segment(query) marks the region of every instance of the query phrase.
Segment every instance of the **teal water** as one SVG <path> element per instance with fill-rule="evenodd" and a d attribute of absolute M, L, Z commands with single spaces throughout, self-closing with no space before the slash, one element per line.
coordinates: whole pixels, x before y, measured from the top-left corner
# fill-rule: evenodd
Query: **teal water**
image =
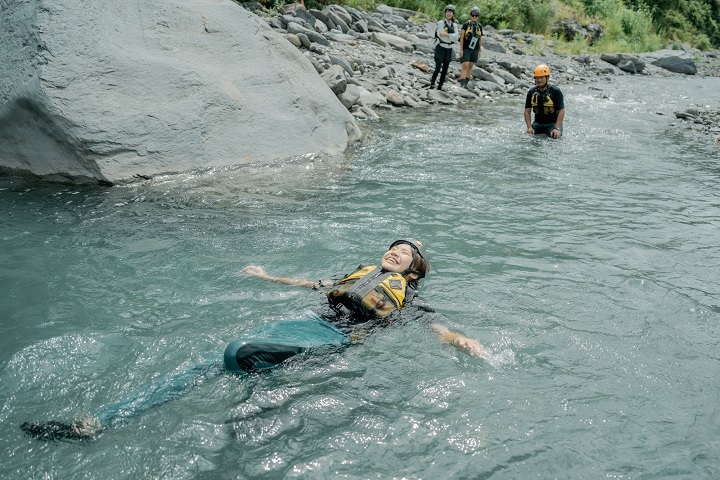
<path fill-rule="evenodd" d="M 306 157 L 285 165 L 258 165 L 160 178 L 143 184 L 105 189 L 44 185 L 17 179 L 0 179 L 0 474 L 4 478 L 473 478 L 624 478 L 718 478 L 720 474 L 720 323 L 720 149 L 710 140 L 670 126 L 673 110 L 695 104 L 720 106 L 720 79 L 622 77 L 588 86 L 564 86 L 568 108 L 564 140 L 557 142 L 524 136 L 520 100 L 385 115 L 368 133 L 368 142 L 337 164 Z M 421 324 L 392 329 L 342 353 L 296 362 L 269 375 L 246 378 L 224 375 L 207 379 L 182 398 L 153 409 L 85 443 L 42 443 L 25 436 L 18 427 L 24 421 L 66 420 L 97 411 L 194 364 L 219 359 L 227 342 L 268 322 L 290 318 L 323 301 L 320 293 L 245 277 L 239 270 L 256 263 L 274 274 L 319 279 L 349 272 L 360 263 L 376 262 L 392 239 L 408 235 L 426 240 L 433 269 L 420 290 L 423 297 L 444 316 L 448 325 L 482 341 L 494 354 L 489 362 L 478 361 L 441 344 Z"/>

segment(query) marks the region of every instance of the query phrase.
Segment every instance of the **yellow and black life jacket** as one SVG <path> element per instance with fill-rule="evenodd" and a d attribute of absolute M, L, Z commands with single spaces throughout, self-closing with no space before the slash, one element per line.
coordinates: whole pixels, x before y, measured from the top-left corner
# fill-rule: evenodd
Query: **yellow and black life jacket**
<path fill-rule="evenodd" d="M 534 113 L 553 114 L 555 111 L 555 106 L 551 94 L 550 90 L 551 90 L 549 85 L 543 93 L 536 89 L 533 93 L 531 97 L 531 106 Z"/>
<path fill-rule="evenodd" d="M 330 305 L 334 307 L 342 305 L 354 312 L 360 313 L 368 317 L 384 317 L 403 307 L 406 297 L 407 281 L 401 274 L 385 271 L 376 266 L 370 265 L 362 267 L 339 281 L 327 294 Z"/>
<path fill-rule="evenodd" d="M 473 37 L 482 37 L 482 29 L 479 23 L 472 24 L 468 22 L 466 25 L 467 27 L 465 31 L 465 38 L 468 42 Z"/>

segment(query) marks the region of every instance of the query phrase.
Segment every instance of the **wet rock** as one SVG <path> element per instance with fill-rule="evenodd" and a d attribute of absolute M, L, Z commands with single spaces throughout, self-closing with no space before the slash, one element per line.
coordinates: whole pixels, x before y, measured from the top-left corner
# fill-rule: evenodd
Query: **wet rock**
<path fill-rule="evenodd" d="M 361 91 L 359 86 L 351 84 L 347 84 L 345 91 L 338 95 L 338 98 L 345 107 L 349 110 L 355 105 L 359 102 Z"/>
<path fill-rule="evenodd" d="M 428 100 L 437 103 L 448 105 L 454 105 L 459 102 L 454 98 L 449 95 L 445 91 L 432 89 L 433 90 L 428 90 L 427 95 Z"/>
<path fill-rule="evenodd" d="M 406 101 L 402 94 L 392 89 L 390 89 L 386 92 L 385 96 L 387 103 L 398 106 L 405 106 Z"/>
<path fill-rule="evenodd" d="M 359 101 L 360 105 L 370 107 L 375 107 L 388 103 L 384 96 L 380 93 L 376 91 L 371 91 L 363 87 L 359 87 L 360 89 L 360 96 Z"/>

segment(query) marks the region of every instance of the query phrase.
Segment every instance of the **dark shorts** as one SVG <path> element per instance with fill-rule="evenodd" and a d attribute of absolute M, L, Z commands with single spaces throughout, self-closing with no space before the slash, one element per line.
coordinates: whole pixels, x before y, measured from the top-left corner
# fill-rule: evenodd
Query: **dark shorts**
<path fill-rule="evenodd" d="M 453 48 L 446 48 L 439 44 L 435 46 L 434 56 L 435 62 L 448 63 L 452 60 L 453 52 Z"/>
<path fill-rule="evenodd" d="M 477 62 L 477 61 L 479 57 L 479 49 L 470 50 L 466 49 L 463 52 L 463 56 L 461 57 L 461 61 L 462 63 L 469 62 L 473 62 L 473 63 Z"/>

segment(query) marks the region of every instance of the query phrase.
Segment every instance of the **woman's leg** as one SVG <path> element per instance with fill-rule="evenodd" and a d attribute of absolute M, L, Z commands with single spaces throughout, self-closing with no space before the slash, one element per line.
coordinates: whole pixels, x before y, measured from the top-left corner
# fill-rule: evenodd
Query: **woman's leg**
<path fill-rule="evenodd" d="M 445 81 L 449 66 L 450 62 L 451 61 L 447 60 L 442 63 L 442 69 L 438 86 L 438 89 L 442 89 L 442 87 Z"/>
<path fill-rule="evenodd" d="M 438 45 L 435 49 L 434 55 L 435 65 L 435 69 L 432 76 L 431 81 L 430 88 L 433 88 L 439 72 L 440 72 L 443 65 L 443 59 L 444 59 L 442 50 L 444 49 Z M 445 77 L 441 76 L 440 85 Z"/>
<path fill-rule="evenodd" d="M 469 80 L 471 77 L 471 72 L 473 64 L 472 62 L 464 62 L 462 63 L 461 72 L 461 79 L 470 81 Z"/>

